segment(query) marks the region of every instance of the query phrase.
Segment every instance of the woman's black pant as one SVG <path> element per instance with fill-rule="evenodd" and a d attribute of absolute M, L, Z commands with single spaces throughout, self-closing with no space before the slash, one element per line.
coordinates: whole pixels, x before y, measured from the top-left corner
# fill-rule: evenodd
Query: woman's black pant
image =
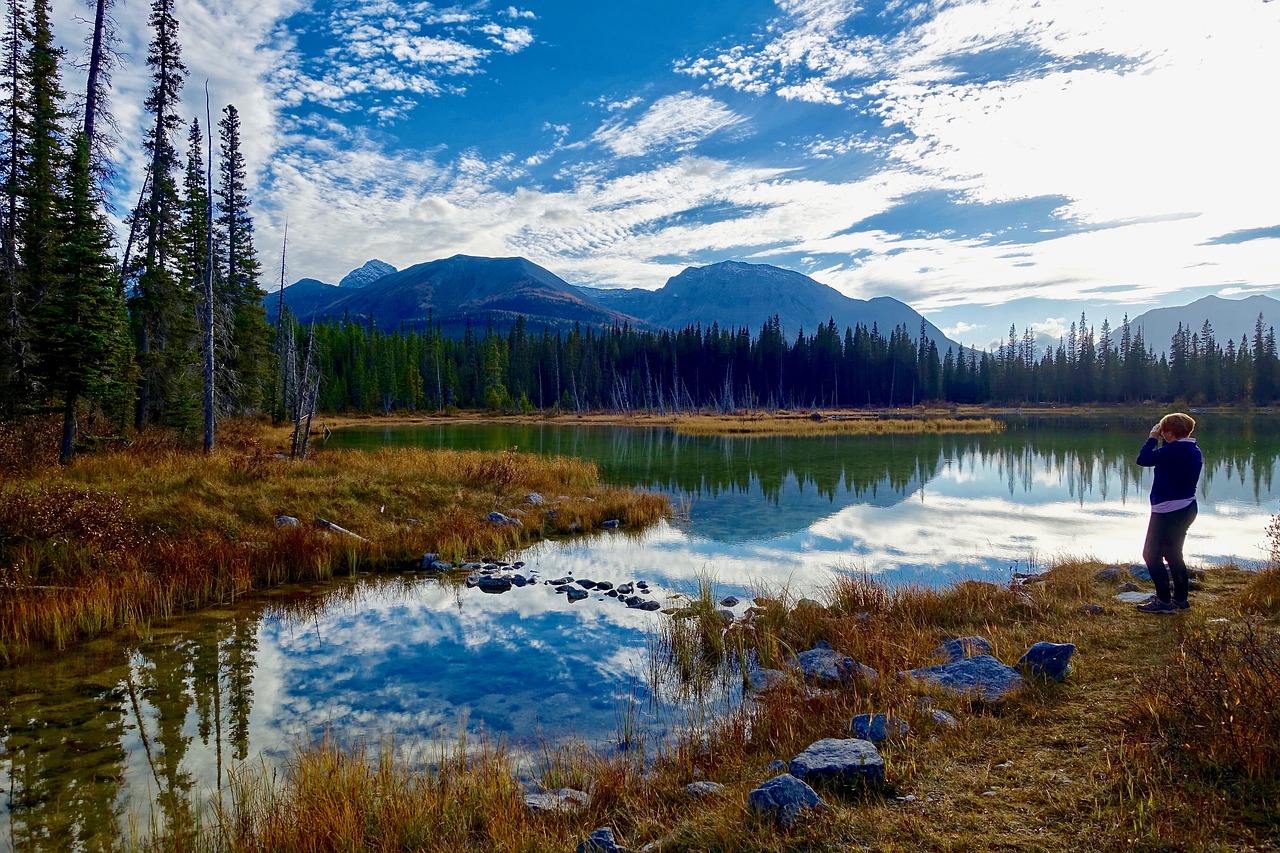
<path fill-rule="evenodd" d="M 1170 576 L 1172 576 L 1172 600 L 1186 601 L 1188 596 L 1189 578 L 1183 555 L 1183 548 L 1188 529 L 1197 516 L 1197 504 L 1193 501 L 1189 506 L 1172 512 L 1151 514 L 1143 550 L 1143 557 L 1156 589 L 1156 595 L 1159 600 L 1166 602 L 1170 601 Z"/>

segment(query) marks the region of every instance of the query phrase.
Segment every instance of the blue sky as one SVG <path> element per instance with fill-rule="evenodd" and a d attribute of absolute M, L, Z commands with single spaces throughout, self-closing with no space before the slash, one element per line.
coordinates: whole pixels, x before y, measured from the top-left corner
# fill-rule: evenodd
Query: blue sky
<path fill-rule="evenodd" d="M 1084 310 L 1094 322 L 1210 295 L 1280 294 L 1280 174 L 1273 131 L 1274 85 L 1280 73 L 1280 3 L 1261 0 L 1106 0 L 929 0 L 732 0 L 603 3 L 598 0 L 461 4 L 280 0 L 178 0 L 190 115 L 202 115 L 205 79 L 215 108 L 234 102 L 242 114 L 265 286 L 275 287 L 285 221 L 289 229 L 288 282 L 307 276 L 333 282 L 374 256 L 400 267 L 457 253 L 525 256 L 577 284 L 657 288 L 686 266 L 733 259 L 795 268 L 854 297 L 894 296 L 917 308 L 956 339 L 981 346 L 1006 336 L 1010 322 L 1054 337 Z M 116 14 L 129 62 L 116 75 L 114 109 L 122 131 L 115 202 L 126 210 L 140 183 L 147 3 L 121 0 Z M 61 38 L 73 44 L 84 30 L 71 7 L 58 11 Z"/>

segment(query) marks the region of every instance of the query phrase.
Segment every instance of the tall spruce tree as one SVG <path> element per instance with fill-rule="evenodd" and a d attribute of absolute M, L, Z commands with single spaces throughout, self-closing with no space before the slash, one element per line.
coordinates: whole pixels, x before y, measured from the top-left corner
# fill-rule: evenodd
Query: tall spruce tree
<path fill-rule="evenodd" d="M 61 398 L 63 418 L 60 458 L 65 465 L 72 457 L 76 432 L 76 406 L 81 396 L 90 395 L 108 401 L 108 408 L 128 392 L 129 381 L 133 376 L 124 305 L 115 278 L 115 262 L 110 253 L 110 232 L 93 190 L 91 144 L 87 136 L 80 132 L 76 137 L 70 184 L 62 214 L 64 239 L 60 249 L 56 279 L 35 312 L 35 325 L 39 333 L 39 374 L 47 390 Z"/>
<path fill-rule="evenodd" d="M 241 145 L 240 119 L 235 106 L 227 105 L 219 122 L 221 155 L 217 198 L 219 214 L 217 222 L 222 251 L 218 300 L 226 345 L 225 382 L 219 385 L 229 391 L 225 406 L 229 411 L 251 412 L 260 410 L 264 404 L 266 390 L 271 379 L 270 354 L 272 331 L 267 323 L 262 292 L 259 287 L 260 265 L 254 245 L 253 223 L 246 186 L 246 167 Z"/>
<path fill-rule="evenodd" d="M 30 337 L 22 288 L 18 252 L 18 224 L 20 209 L 21 145 L 26 136 L 27 70 L 26 54 L 27 10 L 21 0 L 10 0 L 6 5 L 6 21 L 0 45 L 3 58 L 2 100 L 0 118 L 0 165 L 4 199 L 0 209 L 0 349 L 0 412 L 10 413 L 28 401 L 30 390 L 28 372 L 31 360 Z"/>
<path fill-rule="evenodd" d="M 182 124 L 177 112 L 186 69 L 181 60 L 177 21 L 173 13 L 173 0 L 153 0 L 149 22 L 153 32 L 147 60 L 153 80 L 144 108 L 154 118 L 143 144 L 149 162 L 147 188 L 134 215 L 134 232 L 141 236 L 141 251 L 126 275 L 136 283 L 131 303 L 141 374 L 135 420 L 137 425 L 159 418 L 189 426 L 196 406 L 193 393 L 194 365 L 189 347 L 194 331 L 190 292 L 181 288 L 176 267 L 181 224 L 181 206 L 175 174 L 179 161 L 173 137 Z"/>

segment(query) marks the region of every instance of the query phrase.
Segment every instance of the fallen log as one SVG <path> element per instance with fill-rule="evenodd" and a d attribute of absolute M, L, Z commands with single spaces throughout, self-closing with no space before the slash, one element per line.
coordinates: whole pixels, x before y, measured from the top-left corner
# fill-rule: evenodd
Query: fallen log
<path fill-rule="evenodd" d="M 317 518 L 316 522 L 317 526 L 327 530 L 347 536 L 363 543 L 367 543 L 369 540 L 336 524 L 321 518 Z"/>

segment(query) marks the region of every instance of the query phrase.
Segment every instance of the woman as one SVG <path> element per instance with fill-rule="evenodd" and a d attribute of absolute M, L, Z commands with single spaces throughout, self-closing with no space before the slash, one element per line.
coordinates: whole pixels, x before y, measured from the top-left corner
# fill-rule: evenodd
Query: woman
<path fill-rule="evenodd" d="M 1195 427 L 1195 420 L 1185 413 L 1166 414 L 1153 428 L 1136 461 L 1139 466 L 1155 468 L 1150 495 L 1151 513 L 1142 555 L 1156 589 L 1156 598 L 1137 607 L 1138 611 L 1150 614 L 1171 614 L 1188 609 L 1189 576 L 1183 556 L 1183 546 L 1188 529 L 1197 516 L 1196 488 L 1202 465 L 1202 455 L 1195 439 L 1190 437 Z"/>

